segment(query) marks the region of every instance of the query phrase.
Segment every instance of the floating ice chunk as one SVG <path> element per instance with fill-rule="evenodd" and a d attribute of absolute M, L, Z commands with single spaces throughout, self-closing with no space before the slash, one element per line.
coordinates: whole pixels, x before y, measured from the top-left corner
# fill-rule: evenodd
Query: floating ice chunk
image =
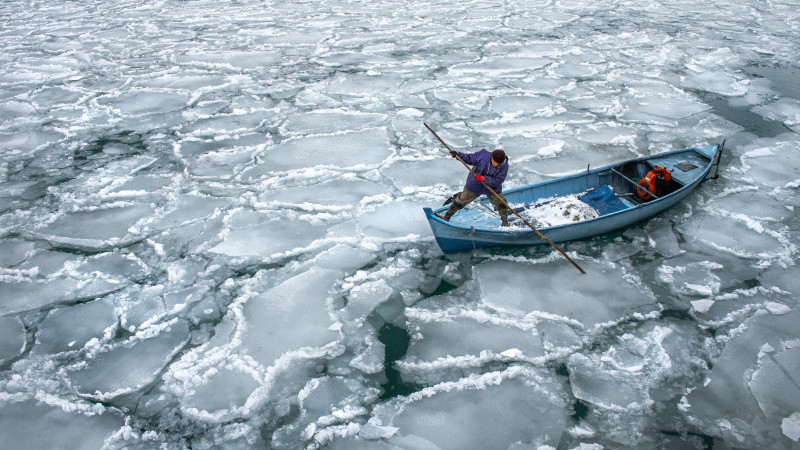
<path fill-rule="evenodd" d="M 288 188 L 279 188 L 272 192 L 261 194 L 258 199 L 260 202 L 298 205 L 304 209 L 311 209 L 318 207 L 329 209 L 348 207 L 359 204 L 365 197 L 377 195 L 385 192 L 385 188 L 372 182 L 362 180 L 342 179 L 338 179 L 306 186 L 300 186 Z"/>
<path fill-rule="evenodd" d="M 81 349 L 90 339 L 95 338 L 99 339 L 103 337 L 105 331 L 115 327 L 118 318 L 111 301 L 106 298 L 94 301 L 67 307 L 58 308 L 51 311 L 38 327 L 36 337 L 36 344 L 33 350 L 36 353 L 56 353 Z"/>
<path fill-rule="evenodd" d="M 800 100 L 791 98 L 784 97 L 779 99 L 776 102 L 763 105 L 754 106 L 753 111 L 769 119 L 780 121 L 793 130 L 797 131 L 800 121 Z"/>
<path fill-rule="evenodd" d="M 515 349 L 510 349 L 500 353 L 500 355 L 505 357 L 508 358 L 520 358 L 524 355 L 522 351 L 518 349 L 514 348 Z"/>
<path fill-rule="evenodd" d="M 133 392 L 151 383 L 182 347 L 188 342 L 189 334 L 187 324 L 183 321 L 176 321 L 154 336 L 141 339 L 134 338 L 111 349 L 97 354 L 94 358 L 89 359 L 87 365 L 72 372 L 70 376 L 73 385 L 78 391 L 91 397 L 106 401 L 122 394 Z"/>
<path fill-rule="evenodd" d="M 522 168 L 526 166 L 528 161 L 536 161 L 537 169 L 543 159 L 549 159 L 555 162 L 555 157 L 563 153 L 568 144 L 563 140 L 546 138 L 516 137 L 517 136 L 504 139 L 504 146 L 508 149 L 513 149 L 513 155 L 509 156 L 516 167 Z"/>
<path fill-rule="evenodd" d="M 429 234 L 429 226 L 424 216 L 420 212 L 424 204 L 420 202 L 404 201 L 380 206 L 372 211 L 366 211 L 360 214 L 357 219 L 362 231 L 366 236 L 384 239 L 411 237 L 415 235 L 424 236 Z"/>
<path fill-rule="evenodd" d="M 612 266 L 586 261 L 580 263 L 587 273 L 577 278 L 558 264 L 552 263 L 534 266 L 507 261 L 489 261 L 476 266 L 474 275 L 480 284 L 482 302 L 491 307 L 522 315 L 534 312 L 540 315 L 558 315 L 579 322 L 588 328 L 610 321 L 615 321 L 635 313 L 645 313 L 658 310 L 653 294 L 644 286 L 626 277 L 624 273 Z"/>
<path fill-rule="evenodd" d="M 5 101 L 0 109 L 0 118 L 5 119 L 10 119 L 28 116 L 35 114 L 36 111 L 34 107 L 29 104 L 16 101 Z"/>
<path fill-rule="evenodd" d="M 711 107 L 702 103 L 684 99 L 674 98 L 657 97 L 652 97 L 638 98 L 632 106 L 630 110 L 655 116 L 671 119 L 682 119 L 697 113 L 711 109 Z"/>
<path fill-rule="evenodd" d="M 93 250 L 100 250 L 119 246 L 123 246 L 141 238 L 139 234 L 130 232 L 131 227 L 139 221 L 152 215 L 154 209 L 148 205 L 139 204 L 129 206 L 115 207 L 80 211 L 66 214 L 53 222 L 36 231 L 36 234 L 58 246 L 62 245 L 75 248 Z"/>
<path fill-rule="evenodd" d="M 596 145 L 605 145 L 612 144 L 617 145 L 626 144 L 630 144 L 635 140 L 637 133 L 636 129 L 626 126 L 622 126 L 617 123 L 603 123 L 599 124 L 593 124 L 584 128 L 580 129 L 578 136 L 581 141 Z"/>
<path fill-rule="evenodd" d="M 250 69 L 268 67 L 280 61 L 280 54 L 270 51 L 246 51 L 226 50 L 207 52 L 203 51 L 201 46 L 201 51 L 190 53 L 183 53 L 176 55 L 176 59 L 183 67 L 199 66 L 204 68 L 210 67 L 238 72 L 242 69 Z"/>
<path fill-rule="evenodd" d="M 285 141 L 268 150 L 263 156 L 262 164 L 270 171 L 301 169 L 312 166 L 325 165 L 340 167 L 371 166 L 379 164 L 390 154 L 390 147 L 386 130 L 382 128 L 371 129 L 327 136 L 299 137 Z"/>
<path fill-rule="evenodd" d="M 352 320 L 365 317 L 375 309 L 380 304 L 388 300 L 394 291 L 384 279 L 371 281 L 357 285 L 350 292 L 345 309 L 345 316 Z"/>
<path fill-rule="evenodd" d="M 775 286 L 792 293 L 800 292 L 800 277 L 797 276 L 796 266 L 782 267 L 778 265 L 773 265 L 759 274 L 758 279 L 761 285 L 768 288 Z"/>
<path fill-rule="evenodd" d="M 585 123 L 589 121 L 586 117 L 570 112 L 563 112 L 559 110 L 537 117 L 517 119 L 518 118 L 507 118 L 504 120 L 476 121 L 470 122 L 470 126 L 475 128 L 478 132 L 490 135 L 517 135 L 526 136 L 532 134 L 543 134 L 552 132 L 564 126 L 575 125 L 581 123 Z"/>
<path fill-rule="evenodd" d="M 194 195 L 182 195 L 175 205 L 162 217 L 155 222 L 151 227 L 158 230 L 162 230 L 174 228 L 205 219 L 213 214 L 217 209 L 223 210 L 231 204 L 231 200 L 214 197 L 209 197 Z"/>
<path fill-rule="evenodd" d="M 363 439 L 369 440 L 386 439 L 391 437 L 395 435 L 399 429 L 395 427 L 384 426 L 374 425 L 369 423 L 364 425 L 360 428 L 358 436 Z"/>
<path fill-rule="evenodd" d="M 346 378 L 329 376 L 312 379 L 303 387 L 298 396 L 300 415 L 299 420 L 280 428 L 274 433 L 272 443 L 273 448 L 296 448 L 298 442 L 307 441 L 312 441 L 317 443 L 329 441 L 333 433 L 326 432 L 327 426 L 336 429 L 336 425 L 356 425 L 352 421 L 360 416 L 364 415 L 368 412 L 362 405 L 374 400 L 377 396 L 378 390 L 367 388 L 354 380 Z M 388 433 L 380 423 L 374 423 L 374 428 L 366 430 L 368 435 L 372 433 L 384 435 Z"/>
<path fill-rule="evenodd" d="M 322 268 L 338 270 L 348 272 L 360 268 L 369 263 L 375 260 L 375 256 L 365 251 L 342 244 L 337 245 L 319 254 L 313 261 L 314 264 Z"/>
<path fill-rule="evenodd" d="M 64 134 L 50 130 L 36 129 L 8 133 L 6 132 L 0 133 L 0 149 L 6 154 L 11 150 L 28 154 L 32 152 L 64 138 Z"/>
<path fill-rule="evenodd" d="M 24 348 L 26 340 L 26 331 L 19 319 L 15 317 L 5 316 L 0 316 L 0 366 L 5 361 L 18 355 Z"/>
<path fill-rule="evenodd" d="M 418 119 L 424 116 L 424 112 L 421 111 L 415 108 L 403 108 L 396 113 L 400 116 L 401 116 Z"/>
<path fill-rule="evenodd" d="M 532 96 L 516 95 L 514 96 L 507 96 L 497 97 L 491 100 L 490 105 L 490 110 L 500 113 L 534 113 L 551 105 L 553 101 L 552 98 L 541 96 Z"/>
<path fill-rule="evenodd" d="M 649 406 L 650 400 L 647 390 L 650 386 L 642 386 L 637 383 L 632 383 L 629 377 L 623 377 L 618 371 L 602 370 L 596 366 L 596 362 L 581 354 L 576 354 L 569 358 L 570 381 L 574 395 L 578 398 L 602 408 L 614 411 L 641 411 Z"/>
<path fill-rule="evenodd" d="M 569 450 L 604 450 L 605 448 L 603 445 L 595 443 L 580 443 L 577 447 L 573 447 L 573 448 Z"/>
<path fill-rule="evenodd" d="M 68 265 L 70 275 L 81 278 L 88 277 L 101 277 L 106 281 L 112 283 L 124 284 L 129 281 L 141 279 L 150 273 L 150 268 L 140 260 L 133 254 L 129 253 L 125 254 L 120 252 L 106 252 L 87 258 L 79 264 L 73 266 Z"/>
<path fill-rule="evenodd" d="M 795 411 L 800 403 L 800 348 L 788 348 L 784 350 L 769 352 L 760 352 L 758 358 L 758 365 L 748 384 L 749 388 L 765 416 L 777 422 L 782 418 L 787 417 Z"/>
<path fill-rule="evenodd" d="M 640 446 L 647 438 L 648 421 L 633 421 L 621 424 L 618 416 L 646 415 L 655 408 L 659 399 L 674 398 L 681 395 L 685 384 L 706 370 L 706 363 L 701 358 L 693 357 L 702 347 L 705 336 L 691 323 L 683 321 L 662 321 L 645 323 L 631 332 L 608 340 L 604 349 L 585 353 L 576 353 L 569 357 L 567 365 L 573 394 L 578 398 L 592 405 L 594 413 L 583 419 L 590 424 L 593 429 L 602 430 L 604 435 L 625 446 L 634 447 Z"/>
<path fill-rule="evenodd" d="M 391 179 L 398 188 L 419 187 L 427 188 L 436 183 L 448 183 L 449 187 L 454 191 L 463 187 L 456 185 L 462 183 L 466 177 L 465 170 L 448 157 L 431 160 L 399 161 L 386 168 L 381 169 L 381 173 Z"/>
<path fill-rule="evenodd" d="M 295 96 L 295 103 L 300 106 L 312 106 L 316 108 L 331 108 L 339 106 L 342 106 L 342 102 L 315 90 L 309 86 L 307 86 Z"/>
<path fill-rule="evenodd" d="M 277 253 L 282 253 L 300 247 L 306 246 L 324 235 L 324 229 L 301 220 L 282 220 L 269 214 L 249 212 L 240 212 L 234 214 L 228 223 L 231 230 L 224 235 L 222 242 L 210 249 L 211 252 L 237 257 L 259 257 L 266 258 Z"/>
<path fill-rule="evenodd" d="M 192 394 L 182 399 L 181 403 L 184 408 L 191 408 L 224 416 L 225 410 L 233 412 L 242 409 L 247 399 L 260 385 L 253 375 L 226 368 L 222 368 L 206 379 L 203 384 L 194 387 Z"/>
<path fill-rule="evenodd" d="M 339 77 L 333 80 L 325 93 L 327 95 L 344 95 L 353 96 L 359 98 L 374 98 L 385 95 L 385 92 L 390 90 L 395 92 L 399 86 L 405 82 L 408 78 L 402 78 L 391 75 L 357 75 L 352 75 Z"/>
<path fill-rule="evenodd" d="M 101 97 L 96 101 L 100 104 L 109 106 L 115 109 L 118 114 L 125 116 L 150 115 L 177 111 L 185 107 L 189 98 L 187 94 L 183 93 L 167 92 L 158 92 L 141 90 L 137 91 L 124 92 L 113 95 L 109 95 Z"/>
<path fill-rule="evenodd" d="M 736 329 L 740 331 L 732 337 L 716 360 L 707 382 L 684 397 L 684 412 L 690 423 L 703 428 L 705 432 L 748 447 L 771 448 L 788 447 L 780 442 L 786 438 L 780 431 L 782 420 L 794 412 L 800 399 L 800 390 L 797 377 L 799 360 L 797 347 L 764 354 L 763 350 L 765 343 L 774 349 L 784 349 L 783 343 L 798 340 L 800 333 L 796 325 L 800 317 L 800 312 L 795 311 L 784 315 L 761 314 L 750 318 Z"/>
<path fill-rule="evenodd" d="M 0 267 L 10 267 L 18 264 L 24 260 L 30 251 L 34 249 L 34 243 L 19 239 L 8 239 L 6 240 L 0 241 Z"/>
<path fill-rule="evenodd" d="M 385 352 L 385 345 L 370 336 L 367 339 L 369 344 L 364 352 L 352 359 L 349 365 L 368 374 L 374 374 L 384 370 Z"/>
<path fill-rule="evenodd" d="M 508 448 L 513 444 L 521 442 L 536 445 L 556 445 L 566 428 L 567 402 L 563 395 L 563 387 L 554 380 L 530 369 L 513 368 L 503 372 L 493 372 L 468 377 L 452 383 L 443 383 L 411 395 L 394 405 L 388 405 L 378 414 L 390 416 L 382 423 L 399 429 L 387 442 L 399 445 L 404 437 L 417 436 L 441 448 Z"/>
<path fill-rule="evenodd" d="M 49 406 L 30 401 L 18 403 L 7 403 L 0 405 L 0 441 L 5 449 L 42 449 L 68 448 L 78 450 L 95 450 L 104 446 L 104 441 L 125 424 L 123 418 L 110 410 L 98 415 L 87 415 L 65 412 L 62 408 Z"/>
<path fill-rule="evenodd" d="M 192 176 L 197 178 L 210 179 L 229 180 L 234 176 L 252 163 L 253 159 L 254 149 L 233 149 L 208 153 L 200 156 L 195 162 L 190 165 L 188 169 Z"/>
<path fill-rule="evenodd" d="M 692 301 L 691 304 L 694 311 L 701 313 L 707 313 L 712 306 L 713 306 L 715 302 L 714 300 L 705 299 L 703 300 Z"/>
<path fill-rule="evenodd" d="M 645 227 L 650 243 L 654 250 L 666 258 L 671 258 L 681 254 L 685 253 L 678 241 L 678 237 L 671 226 L 665 226 L 664 222 L 657 218 L 647 222 Z"/>
<path fill-rule="evenodd" d="M 800 413 L 794 412 L 788 417 L 782 420 L 781 427 L 782 433 L 786 436 L 793 440 L 794 442 L 798 442 L 800 439 Z"/>
<path fill-rule="evenodd" d="M 766 309 L 771 313 L 777 315 L 787 314 L 792 311 L 790 307 L 786 305 L 780 303 L 774 302 L 767 302 L 765 305 Z"/>
<path fill-rule="evenodd" d="M 428 382 L 442 378 L 447 370 L 454 369 L 458 372 L 462 369 L 473 367 L 480 367 L 494 360 L 515 360 L 532 361 L 544 355 L 541 339 L 533 328 L 535 324 L 522 322 L 518 320 L 499 319 L 481 311 L 463 311 L 456 315 L 427 312 L 423 310 L 406 309 L 412 341 L 404 359 L 396 363 L 405 379 Z"/>
<path fill-rule="evenodd" d="M 329 315 L 326 300 L 335 280 L 341 276 L 341 272 L 324 269 L 312 269 L 287 280 L 256 297 L 249 299 L 244 308 L 244 315 L 247 325 L 241 337 L 242 348 L 264 366 L 269 367 L 284 353 L 302 349 L 306 347 L 319 348 L 338 340 L 338 333 L 329 330 L 332 321 Z M 295 319 L 303 316 L 301 322 Z"/>
<path fill-rule="evenodd" d="M 325 111 L 321 112 L 314 112 L 294 115 L 287 120 L 282 127 L 289 135 L 299 134 L 300 135 L 329 134 L 337 132 L 345 132 L 367 128 L 373 128 L 382 124 L 388 117 L 384 114 L 350 112 L 340 111 Z"/>
<path fill-rule="evenodd" d="M 732 221 L 728 218 L 706 215 L 701 216 L 693 216 L 678 225 L 679 230 L 687 239 L 684 249 L 693 251 L 702 251 L 709 248 L 736 256 L 741 258 L 761 260 L 778 259 L 785 252 L 785 248 L 779 237 L 773 233 L 756 233 L 747 223 Z"/>
<path fill-rule="evenodd" d="M 5 299 L 0 305 L 0 314 L 8 314 L 37 309 L 51 304 L 68 301 L 96 298 L 123 288 L 123 284 L 97 279 L 82 280 L 65 277 L 59 277 L 43 281 L 33 280 L 0 281 L 0 298 Z"/>
<path fill-rule="evenodd" d="M 171 183 L 173 177 L 167 176 L 159 176 L 147 175 L 133 177 L 111 189 L 110 192 L 116 196 L 129 195 L 133 195 L 141 193 L 152 193 L 158 191 Z"/>
<path fill-rule="evenodd" d="M 708 206 L 730 218 L 744 223 L 757 232 L 763 232 L 764 226 L 762 222 L 766 223 L 785 220 L 792 215 L 791 211 L 787 210 L 784 202 L 766 193 L 766 189 L 750 186 L 725 193 L 708 201 Z"/>
<path fill-rule="evenodd" d="M 790 139 L 785 141 L 777 140 L 768 147 L 762 147 L 747 151 L 740 158 L 745 171 L 745 175 L 755 184 L 767 186 L 772 188 L 783 187 L 787 184 L 797 180 L 797 173 L 795 169 L 798 159 L 796 148 L 796 141 Z"/>
<path fill-rule="evenodd" d="M 491 74 L 491 76 L 512 76 L 514 73 L 525 74 L 532 70 L 546 66 L 552 62 L 549 58 L 525 57 L 509 57 L 505 55 L 501 57 L 490 57 L 481 61 L 480 63 L 471 63 L 457 64 L 449 67 L 448 72 L 455 77 L 482 75 Z"/>
<path fill-rule="evenodd" d="M 569 434 L 574 437 L 583 439 L 588 438 L 594 437 L 596 435 L 597 431 L 592 428 L 592 427 L 585 423 L 581 423 L 573 427 L 568 430 Z"/>
<path fill-rule="evenodd" d="M 701 68 L 702 72 L 689 74 L 682 81 L 682 85 L 687 88 L 716 93 L 731 97 L 743 95 L 747 93 L 748 79 L 741 80 L 730 73 L 726 71 L 722 71 L 705 68 Z"/>

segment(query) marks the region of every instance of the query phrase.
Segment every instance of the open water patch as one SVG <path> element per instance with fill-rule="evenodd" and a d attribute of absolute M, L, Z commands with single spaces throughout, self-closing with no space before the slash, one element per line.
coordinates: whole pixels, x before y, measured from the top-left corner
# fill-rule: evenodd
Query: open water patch
<path fill-rule="evenodd" d="M 379 329 L 378 336 L 380 342 L 384 344 L 385 348 L 385 352 L 384 373 L 387 381 L 381 387 L 385 390 L 380 399 L 389 399 L 398 396 L 408 395 L 421 389 L 419 385 L 404 382 L 400 373 L 394 366 L 395 362 L 405 356 L 409 346 L 410 341 L 410 337 L 407 330 L 389 323 L 386 323 Z"/>
<path fill-rule="evenodd" d="M 800 99 L 800 83 L 797 82 L 800 80 L 800 68 L 779 66 L 754 65 L 744 69 L 748 74 L 756 78 L 762 78 L 770 81 L 770 88 L 773 89 L 782 96 L 790 97 Z"/>
<path fill-rule="evenodd" d="M 697 93 L 705 103 L 711 106 L 713 113 L 723 118 L 742 127 L 745 131 L 753 134 L 761 138 L 772 138 L 791 131 L 786 125 L 781 122 L 767 119 L 762 116 L 751 111 L 749 105 L 734 105 L 728 98 L 703 91 Z"/>

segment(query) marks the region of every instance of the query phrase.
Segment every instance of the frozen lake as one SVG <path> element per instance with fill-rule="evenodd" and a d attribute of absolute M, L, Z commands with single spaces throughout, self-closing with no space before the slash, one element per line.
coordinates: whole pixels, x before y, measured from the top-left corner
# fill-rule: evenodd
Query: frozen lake
<path fill-rule="evenodd" d="M 796 2 L 708 1 L 339 1 L 6 1 L 0 7 L 0 448 L 53 449 L 250 448 L 415 449 L 800 449 L 800 275 L 798 261 L 800 166 L 800 16 Z M 439 204 L 463 186 L 465 171 L 422 126 L 425 121 L 457 151 L 503 148 L 511 159 L 507 189 L 640 155 L 728 140 L 718 179 L 701 185 L 686 201 L 653 219 L 616 233 L 562 246 L 588 273 L 583 276 L 551 248 L 521 248 L 442 255 L 421 210 Z"/>

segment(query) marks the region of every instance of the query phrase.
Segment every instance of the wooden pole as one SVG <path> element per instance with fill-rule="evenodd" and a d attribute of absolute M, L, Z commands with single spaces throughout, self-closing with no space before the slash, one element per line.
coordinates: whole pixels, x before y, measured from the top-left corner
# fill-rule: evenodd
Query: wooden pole
<path fill-rule="evenodd" d="M 533 226 L 506 203 L 504 199 L 500 196 L 490 187 L 486 183 L 481 182 L 485 188 L 489 190 L 503 205 L 536 233 L 540 237 L 561 253 L 569 262 L 583 274 L 586 272 L 574 261 L 558 246 L 546 237 Z M 426 123 L 423 123 L 426 128 L 441 142 L 448 151 L 455 153 L 438 135 L 435 131 L 430 128 Z M 456 158 L 466 167 L 473 176 L 476 176 L 475 172 L 456 154 Z"/>

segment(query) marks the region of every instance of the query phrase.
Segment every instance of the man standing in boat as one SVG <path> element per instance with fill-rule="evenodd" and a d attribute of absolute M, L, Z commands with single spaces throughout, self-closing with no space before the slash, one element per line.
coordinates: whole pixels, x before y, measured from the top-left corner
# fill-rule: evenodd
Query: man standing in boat
<path fill-rule="evenodd" d="M 502 226 L 509 226 L 508 219 L 508 211 L 505 199 L 502 193 L 502 184 L 506 177 L 508 170 L 508 159 L 503 150 L 498 149 L 491 152 L 484 149 L 474 153 L 463 153 L 451 151 L 450 155 L 454 158 L 458 157 L 466 163 L 472 165 L 472 172 L 468 176 L 465 187 L 461 193 L 455 196 L 443 219 L 447 222 L 458 211 L 481 195 L 486 195 L 499 214 Z M 483 184 L 490 187 L 502 200 L 491 193 Z"/>

